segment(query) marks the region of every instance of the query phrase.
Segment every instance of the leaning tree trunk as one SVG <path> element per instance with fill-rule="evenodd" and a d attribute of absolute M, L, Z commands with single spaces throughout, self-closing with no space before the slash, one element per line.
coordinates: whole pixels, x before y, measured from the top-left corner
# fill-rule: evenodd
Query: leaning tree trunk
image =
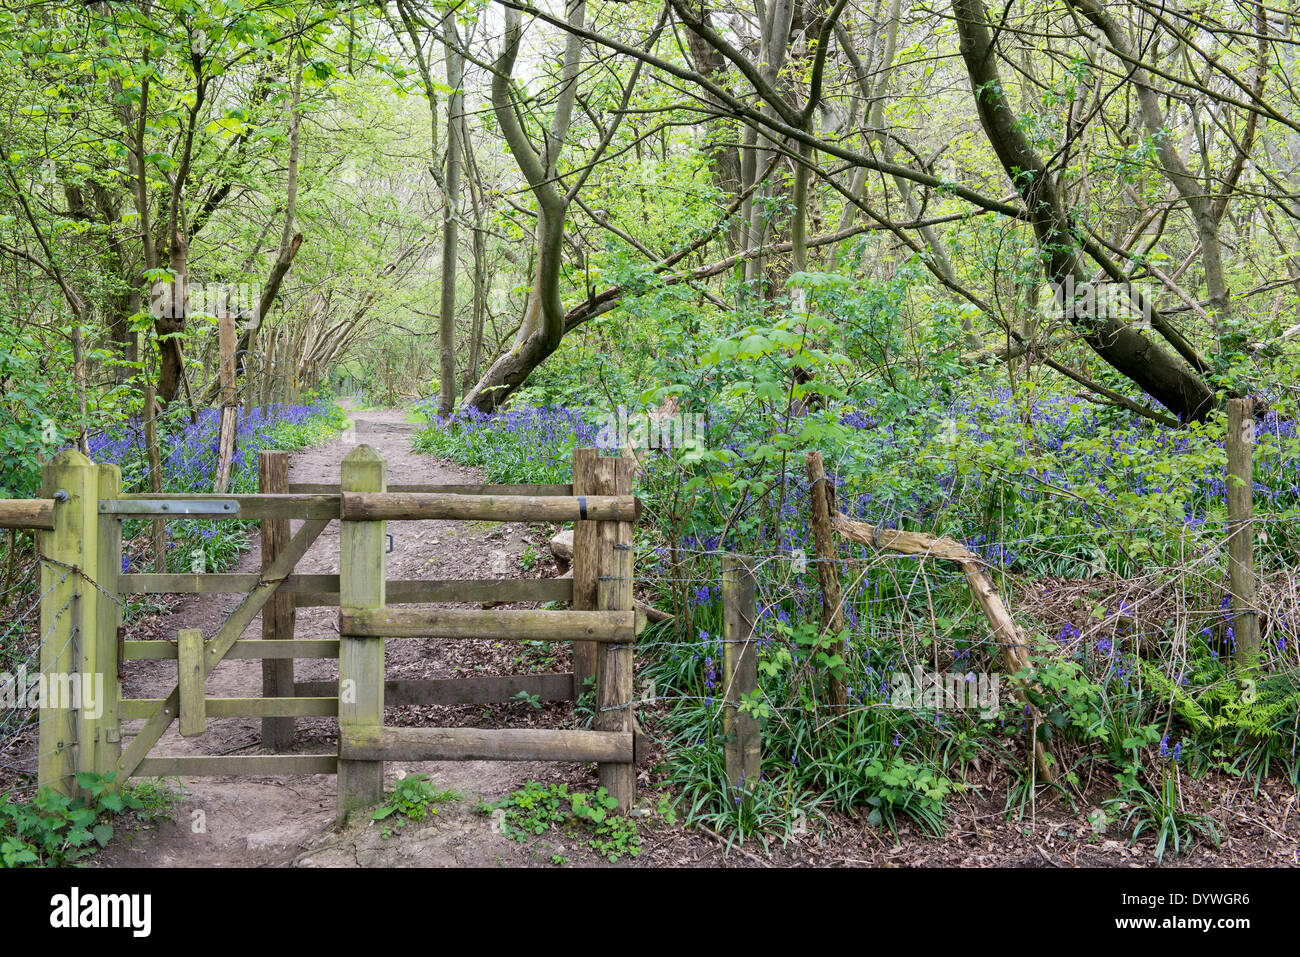
<path fill-rule="evenodd" d="M 513 8 L 505 8 L 505 34 L 492 81 L 492 109 L 508 147 L 530 187 L 538 206 L 538 252 L 533 291 L 526 309 L 535 311 L 535 324 L 526 313 L 523 329 L 510 350 L 498 358 L 464 397 L 461 406 L 487 413 L 499 407 L 527 378 L 530 373 L 557 349 L 564 334 L 565 320 L 560 291 L 564 230 L 569 198 L 562 190 L 557 176 L 558 158 L 569 126 L 577 85 L 583 40 L 574 33 L 568 35 L 562 69 L 562 86 L 554 117 L 541 154 L 536 151 L 521 126 L 511 88 L 513 67 L 518 55 L 522 34 L 521 12 Z M 570 26 L 580 30 L 585 18 L 585 0 L 570 0 L 567 16 Z"/>
<path fill-rule="evenodd" d="M 1048 279 L 1059 288 L 1088 289 L 1089 276 L 1080 260 L 1072 226 L 1046 166 L 1030 145 L 1018 118 L 1009 105 L 997 69 L 991 37 L 982 0 L 952 0 L 962 53 L 976 102 L 980 122 L 997 157 L 1022 198 L 1041 250 Z M 1076 302 L 1065 303 L 1066 318 L 1080 331 L 1085 342 L 1106 362 L 1168 408 L 1183 421 L 1203 420 L 1214 407 L 1214 393 L 1193 370 L 1134 328 L 1112 317 L 1092 316 Z"/>

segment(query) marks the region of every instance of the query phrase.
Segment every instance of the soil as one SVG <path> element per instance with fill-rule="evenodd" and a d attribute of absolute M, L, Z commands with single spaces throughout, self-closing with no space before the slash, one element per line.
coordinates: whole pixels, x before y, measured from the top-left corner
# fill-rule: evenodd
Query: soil
<path fill-rule="evenodd" d="M 171 821 L 123 832 L 94 861 L 99 866 L 303 866 L 555 866 L 555 855 L 582 866 L 1020 866 L 1025 867 L 1152 866 L 1152 838 L 1131 847 L 1111 831 L 1097 834 L 1087 818 L 1094 807 L 1046 795 L 1021 818 L 1008 817 L 1003 806 L 1007 783 L 991 771 L 968 782 L 978 786 L 954 800 L 947 833 L 938 840 L 904 821 L 897 834 L 867 825 L 862 816 L 836 814 L 787 845 L 732 847 L 712 833 L 665 822 L 654 810 L 664 795 L 652 763 L 638 771 L 643 853 L 611 864 L 588 848 L 580 835 L 553 832 L 521 844 L 502 835 L 476 806 L 508 795 L 530 780 L 592 790 L 596 785 L 593 766 L 481 761 L 386 764 L 386 787 L 404 773 L 426 773 L 437 788 L 456 793 L 426 819 L 395 830 L 360 814 L 344 829 L 334 824 L 334 776 L 180 778 L 183 795 Z M 554 529 L 542 525 L 390 521 L 394 549 L 388 557 L 388 578 L 456 579 L 558 576 L 546 544 Z M 1202 841 L 1188 854 L 1166 860 L 1182 866 L 1300 865 L 1300 814 L 1294 789 L 1269 782 L 1257 794 L 1237 779 L 1212 776 L 1184 783 L 1190 802 L 1216 820 L 1223 840 L 1218 850 Z M 337 482 L 341 460 L 359 442 L 370 444 L 387 460 L 389 483 L 470 483 L 484 480 L 478 472 L 411 452 L 411 427 L 399 410 L 352 411 L 356 434 L 291 455 L 291 482 Z M 569 671 L 567 652 L 554 655 L 515 644 L 398 639 L 386 643 L 387 675 L 401 678 Z M 473 707 L 389 708 L 384 723 L 409 726 L 574 727 L 573 707 L 563 702 L 535 708 L 523 703 Z M 210 720 L 204 736 L 185 739 L 172 726 L 154 754 L 262 754 L 258 719 Z M 197 627 L 210 635 L 234 608 L 241 596 L 188 596 L 150 624 L 151 637 L 173 637 L 181 627 Z M 206 684 L 210 696 L 232 697 L 260 695 L 261 671 L 257 660 L 233 660 L 221 663 Z M 176 683 L 175 664 L 144 660 L 131 664 L 125 689 L 129 697 L 163 697 Z M 298 719 L 295 753 L 335 753 L 337 727 L 332 719 Z M 302 574 L 338 571 L 338 526 L 332 524 L 297 566 Z M 294 637 L 317 638 L 337 636 L 336 608 L 299 608 Z M 299 661 L 298 681 L 337 677 L 335 661 Z M 256 536 L 235 571 L 254 572 L 261 567 Z M 642 716 L 652 737 L 656 720 L 650 712 Z M 260 620 L 254 620 L 247 634 L 260 635 Z"/>

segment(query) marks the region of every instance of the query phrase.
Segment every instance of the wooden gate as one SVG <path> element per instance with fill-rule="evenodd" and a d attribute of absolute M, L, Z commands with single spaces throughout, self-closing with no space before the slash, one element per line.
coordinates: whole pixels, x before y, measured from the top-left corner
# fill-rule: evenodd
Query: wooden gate
<path fill-rule="evenodd" d="M 633 648 L 644 621 L 633 609 L 632 533 L 639 512 L 628 459 L 600 457 L 591 448 L 574 451 L 574 486 L 387 486 L 385 461 L 370 447 L 361 444 L 343 460 L 339 485 L 289 485 L 284 458 L 262 462 L 263 492 L 253 495 L 122 494 L 117 466 L 97 466 L 75 451 L 64 451 L 45 467 L 43 500 L 0 502 L 0 526 L 42 528 L 42 676 L 50 682 L 70 673 L 102 676 L 107 699 L 98 717 L 68 701 L 41 699 L 38 783 L 72 794 L 77 771 L 116 772 L 115 784 L 132 776 L 338 773 L 338 816 L 381 801 L 384 760 L 547 760 L 597 763 L 600 782 L 625 811 L 634 803 Z M 386 520 L 574 521 L 573 578 L 544 580 L 386 581 Z M 263 568 L 260 574 L 122 574 L 121 521 L 131 517 L 156 519 L 257 520 L 262 526 Z M 387 681 L 384 669 L 385 639 L 409 638 L 574 641 L 574 673 Z M 577 699 L 589 675 L 595 677 L 595 730 L 402 728 L 383 725 L 384 705 L 481 704 L 507 701 L 523 692 L 543 700 Z M 339 723 L 338 755 L 300 754 L 161 756 L 152 751 L 174 720 L 185 737 L 203 733 L 209 718 L 262 717 L 264 746 L 281 753 L 291 744 L 295 717 L 336 717 Z M 243 601 L 211 635 L 182 629 L 175 640 L 126 640 L 121 628 L 122 594 L 243 592 Z M 222 659 L 251 658 L 264 661 L 262 697 L 208 698 L 203 684 Z M 145 659 L 177 660 L 177 684 L 164 699 L 122 699 L 120 682 L 127 662 Z M 331 521 L 341 521 L 339 575 L 295 575 L 294 567 Z M 293 606 L 339 606 L 339 638 L 297 641 L 293 636 Z M 572 610 L 410 609 L 400 605 L 448 602 L 514 603 L 567 602 Z M 294 682 L 293 660 L 336 657 L 339 681 Z M 243 633 L 261 611 L 263 638 L 247 640 Z M 122 719 L 144 719 L 144 726 L 124 742 Z M 303 524 L 289 537 L 290 518 Z"/>

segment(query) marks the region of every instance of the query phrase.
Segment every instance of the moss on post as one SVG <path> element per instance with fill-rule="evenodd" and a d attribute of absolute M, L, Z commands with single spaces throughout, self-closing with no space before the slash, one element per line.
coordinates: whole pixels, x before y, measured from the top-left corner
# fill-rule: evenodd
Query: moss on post
<path fill-rule="evenodd" d="M 377 733 L 383 722 L 384 692 L 384 637 L 341 636 L 339 654 L 339 713 L 340 737 L 368 730 Z M 385 522 L 381 520 L 341 520 L 340 610 L 382 609 L 386 600 Z M 342 823 L 351 811 L 377 804 L 383 796 L 383 762 L 378 760 L 346 760 L 341 757 L 338 763 L 338 818 Z M 386 490 L 386 464 L 370 445 L 360 445 L 344 459 L 341 469 L 341 489 L 345 492 L 382 492 Z"/>

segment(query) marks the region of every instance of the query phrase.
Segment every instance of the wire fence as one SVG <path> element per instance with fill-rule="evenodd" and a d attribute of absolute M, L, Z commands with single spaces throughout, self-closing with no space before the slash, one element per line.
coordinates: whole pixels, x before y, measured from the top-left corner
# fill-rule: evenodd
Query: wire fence
<path fill-rule="evenodd" d="M 28 676 L 35 678 L 40 674 L 42 654 L 47 643 L 71 608 L 77 595 L 71 593 L 59 607 L 51 612 L 43 611 L 43 605 L 51 594 L 62 587 L 74 570 L 67 569 L 43 591 L 32 598 L 25 609 L 8 620 L 0 640 L 0 658 L 5 664 L 0 670 L 0 681 L 5 684 L 6 707 L 0 710 L 0 768 L 13 776 L 14 781 L 34 774 L 42 754 L 33 754 L 18 758 L 16 752 L 24 750 L 15 746 L 21 738 L 30 733 L 29 724 L 37 713 L 27 700 L 31 685 L 27 683 Z M 0 789 L 0 798 L 15 792 L 35 789 L 35 782 L 11 783 Z M 50 615 L 48 625 L 31 639 L 24 641 L 25 633 L 46 614 Z M 76 629 L 72 629 L 56 658 L 72 648 L 78 637 Z M 13 657 L 13 652 L 25 646 L 26 650 L 18 652 L 19 657 Z M 71 748 L 71 741 L 63 745 Z"/>

